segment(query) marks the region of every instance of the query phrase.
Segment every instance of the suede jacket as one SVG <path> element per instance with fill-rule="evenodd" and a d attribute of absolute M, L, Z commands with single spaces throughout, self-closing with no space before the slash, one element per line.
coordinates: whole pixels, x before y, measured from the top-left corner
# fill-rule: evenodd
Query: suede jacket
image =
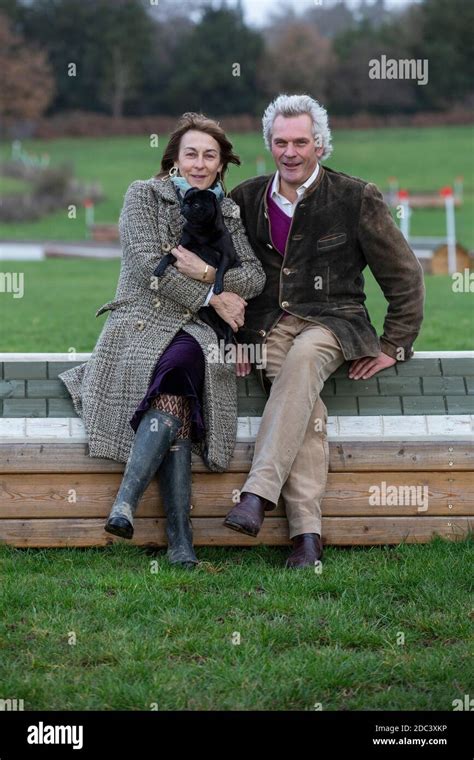
<path fill-rule="evenodd" d="M 372 183 L 321 166 L 316 180 L 306 191 L 296 207 L 283 257 L 274 247 L 271 237 L 267 204 L 267 193 L 275 175 L 259 176 L 241 183 L 230 194 L 239 207 L 249 241 L 266 274 L 266 284 L 261 294 L 251 300 L 246 308 L 244 326 L 236 333 L 239 343 L 260 345 L 285 311 L 314 323 L 320 323 L 333 331 L 340 343 L 346 360 L 378 355 L 381 351 L 399 361 L 407 361 L 413 354 L 413 345 L 422 324 L 425 291 L 422 267 L 397 226 L 378 188 Z M 368 264 L 388 301 L 382 336 L 378 337 L 365 305 L 364 280 L 363 271 Z"/>

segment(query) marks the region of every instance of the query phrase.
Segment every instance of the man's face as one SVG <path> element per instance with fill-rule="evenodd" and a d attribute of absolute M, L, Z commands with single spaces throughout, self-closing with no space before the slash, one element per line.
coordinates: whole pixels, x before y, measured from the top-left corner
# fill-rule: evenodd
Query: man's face
<path fill-rule="evenodd" d="M 277 116 L 273 124 L 271 150 L 276 165 L 284 181 L 290 185 L 298 187 L 309 178 L 314 171 L 320 158 L 324 151 L 324 147 L 318 147 L 312 132 L 312 120 L 308 113 L 290 117 Z"/>

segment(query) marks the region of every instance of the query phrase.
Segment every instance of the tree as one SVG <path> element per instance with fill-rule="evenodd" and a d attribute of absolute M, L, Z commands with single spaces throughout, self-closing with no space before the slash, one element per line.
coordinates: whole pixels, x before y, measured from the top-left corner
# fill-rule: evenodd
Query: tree
<path fill-rule="evenodd" d="M 425 96 L 429 96 L 430 104 L 445 107 L 454 101 L 463 99 L 473 94 L 473 67 L 472 63 L 473 51 L 472 38 L 474 26 L 474 3 L 470 0 L 425 0 L 417 10 L 420 18 L 421 34 L 419 42 L 414 48 L 414 56 L 429 59 L 429 83 L 426 88 Z"/>
<path fill-rule="evenodd" d="M 321 35 L 331 39 L 354 26 L 356 22 L 352 10 L 342 0 L 329 5 L 326 2 L 321 5 L 313 8 L 309 8 L 303 15 L 303 20 L 316 25 Z"/>
<path fill-rule="evenodd" d="M 104 22 L 102 33 L 102 42 L 104 53 L 102 75 L 99 88 L 99 96 L 102 102 L 108 105 L 114 118 L 123 115 L 125 102 L 136 94 L 144 78 L 144 58 L 151 45 L 150 22 L 141 4 L 135 0 L 115 0 L 112 13 L 107 3 L 101 10 L 101 16 Z"/>
<path fill-rule="evenodd" d="M 300 93 L 304 92 L 315 96 L 319 100 L 326 101 L 328 94 L 328 84 L 330 73 L 335 61 L 330 40 L 322 37 L 316 26 L 299 22 L 295 22 L 279 27 L 267 52 L 262 69 L 260 80 L 268 96 L 272 97 L 281 92 Z"/>
<path fill-rule="evenodd" d="M 144 8 L 144 0 L 116 0 L 112 3 L 107 0 L 35 0 L 34 4 L 21 6 L 21 11 L 16 13 L 18 25 L 26 39 L 38 42 L 48 53 L 56 77 L 57 92 L 51 108 L 51 112 L 70 109 L 104 110 L 104 106 L 117 116 L 123 112 L 127 100 L 133 97 L 143 78 L 143 68 L 151 43 L 150 27 L 151 21 Z"/>
<path fill-rule="evenodd" d="M 19 120 L 34 120 L 41 116 L 51 101 L 54 93 L 54 78 L 45 52 L 32 45 L 27 45 L 22 37 L 12 31 L 10 21 L 4 13 L 0 13 L 0 70 L 2 74 L 2 85 L 0 89 L 0 131 L 5 132 Z"/>
<path fill-rule="evenodd" d="M 252 113 L 256 111 L 258 101 L 257 84 L 257 73 L 263 53 L 263 40 L 259 32 L 247 28 L 240 11 L 223 7 L 216 9 L 209 6 L 205 11 L 201 21 L 178 44 L 175 55 L 164 105 L 168 113 L 175 114 L 190 110 L 203 111 L 213 115 Z"/>

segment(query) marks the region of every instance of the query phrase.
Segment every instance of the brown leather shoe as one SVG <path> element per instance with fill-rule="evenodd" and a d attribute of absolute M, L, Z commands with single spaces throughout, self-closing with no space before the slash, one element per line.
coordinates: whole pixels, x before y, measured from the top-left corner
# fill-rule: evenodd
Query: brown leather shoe
<path fill-rule="evenodd" d="M 264 498 L 249 492 L 242 492 L 240 502 L 230 510 L 224 521 L 224 525 L 229 528 L 254 537 L 258 534 L 263 523 L 264 517 L 264 512 L 274 510 L 276 505 Z"/>
<path fill-rule="evenodd" d="M 306 533 L 293 537 L 293 550 L 286 562 L 285 568 L 294 569 L 308 567 L 314 567 L 316 562 L 321 560 L 323 555 L 322 541 L 320 535 L 315 533 Z"/>

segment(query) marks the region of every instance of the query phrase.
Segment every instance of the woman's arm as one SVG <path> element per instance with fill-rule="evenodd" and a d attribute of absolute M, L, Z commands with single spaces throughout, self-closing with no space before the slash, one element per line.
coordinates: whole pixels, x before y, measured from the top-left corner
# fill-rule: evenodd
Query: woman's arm
<path fill-rule="evenodd" d="M 159 229 L 159 208 L 151 186 L 146 181 L 138 180 L 131 183 L 125 195 L 124 203 L 119 220 L 119 229 L 124 261 L 126 260 L 133 274 L 143 287 L 151 288 L 154 292 L 159 293 L 193 312 L 197 312 L 204 304 L 209 292 L 210 285 L 191 278 L 180 272 L 172 265 L 168 266 L 161 277 L 157 277 L 152 274 L 165 254 L 161 249 Z"/>

